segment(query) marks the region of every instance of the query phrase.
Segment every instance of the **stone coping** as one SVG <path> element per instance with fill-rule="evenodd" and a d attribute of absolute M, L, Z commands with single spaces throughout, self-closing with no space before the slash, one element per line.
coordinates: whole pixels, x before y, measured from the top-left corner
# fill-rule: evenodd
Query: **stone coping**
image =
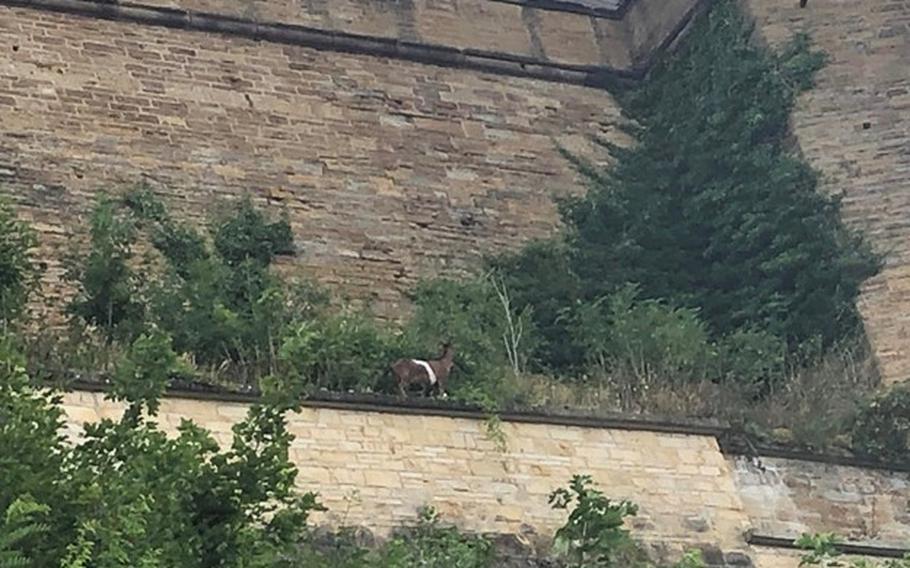
<path fill-rule="evenodd" d="M 910 463 L 903 463 L 879 461 L 850 455 L 821 452 L 798 446 L 775 445 L 764 443 L 750 443 L 728 431 L 726 436 L 719 439 L 720 448 L 725 454 L 752 457 L 759 459 L 764 458 L 774 458 L 821 463 L 831 465 L 899 472 L 910 472 Z"/>
<path fill-rule="evenodd" d="M 600 416 L 593 416 L 574 413 L 549 413 L 530 411 L 504 411 L 496 414 L 505 422 L 544 424 L 589 428 L 645 431 L 700 436 L 721 437 L 727 430 L 727 425 L 716 421 L 668 420 L 659 418 L 631 416 L 617 413 Z M 301 405 L 306 408 L 322 408 L 346 411 L 372 412 L 403 415 L 433 416 L 479 420 L 486 419 L 490 414 L 477 407 L 461 403 L 430 399 L 402 399 L 391 395 L 318 392 L 302 401 Z M 254 392 L 244 393 L 211 388 L 196 388 L 176 387 L 168 389 L 164 397 L 252 404 L 260 400 L 259 394 Z M 78 380 L 68 385 L 68 390 L 80 391 L 105 392 L 109 390 L 109 384 L 82 380 Z"/>
<path fill-rule="evenodd" d="M 622 69 L 601 65 L 585 65 L 548 61 L 529 56 L 489 50 L 462 48 L 383 37 L 378 37 L 276 22 L 261 22 L 212 13 L 144 5 L 139 3 L 92 0 L 0 0 L 0 6 L 34 9 L 99 19 L 237 36 L 257 40 L 308 47 L 323 50 L 399 59 L 440 66 L 470 69 L 484 72 L 606 89 L 618 82 L 637 81 L 644 77 L 660 52 L 673 45 L 695 16 L 710 0 L 700 0 L 640 66 Z M 555 0 L 528 0 L 536 6 L 541 4 L 567 9 L 568 4 Z M 641 0 L 629 0 L 623 6 L 626 10 L 633 2 Z M 525 4 L 525 0 L 513 0 L 519 3 Z"/>
<path fill-rule="evenodd" d="M 850 542 L 843 542 L 836 545 L 836 549 L 843 554 L 850 555 L 880 558 L 903 558 L 910 553 L 910 548 L 902 548 Z M 753 546 L 795 550 L 804 550 L 795 544 L 795 539 L 750 532 L 745 533 L 745 539 L 747 543 Z"/>
<path fill-rule="evenodd" d="M 495 2 L 519 5 L 542 10 L 573 13 L 585 15 L 597 18 L 616 19 L 622 19 L 635 2 L 642 0 L 617 0 L 618 7 L 614 8 L 599 8 L 586 6 L 575 0 L 488 0 Z"/>
<path fill-rule="evenodd" d="M 720 421 L 639 416 L 617 413 L 595 416 L 579 413 L 539 410 L 507 411 L 497 413 L 500 419 L 507 422 L 652 432 L 698 436 L 708 436 L 716 438 L 723 454 L 756 458 L 777 458 L 842 466 L 898 472 L 910 472 L 910 464 L 881 462 L 852 456 L 812 451 L 801 447 L 752 443 L 737 435 L 730 425 Z M 430 416 L 483 420 L 489 417 L 489 413 L 478 407 L 455 402 L 432 399 L 405 399 L 389 395 L 318 392 L 301 401 L 301 406 L 307 408 L 321 408 L 357 412 L 372 412 L 403 415 Z M 257 392 L 238 392 L 201 384 L 171 386 L 164 397 L 208 401 L 215 401 L 254 404 L 261 399 Z M 108 392 L 108 383 L 79 379 L 67 383 L 67 390 L 98 392 Z"/>

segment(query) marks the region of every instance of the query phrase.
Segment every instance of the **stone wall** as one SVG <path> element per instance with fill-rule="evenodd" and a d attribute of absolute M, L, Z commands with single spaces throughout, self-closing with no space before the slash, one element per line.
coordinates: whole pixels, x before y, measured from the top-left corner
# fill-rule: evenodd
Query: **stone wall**
<path fill-rule="evenodd" d="M 62 294 L 60 253 L 79 230 L 90 202 L 101 188 L 113 188 L 146 180 L 190 217 L 204 217 L 216 200 L 247 195 L 289 213 L 302 251 L 286 264 L 358 298 L 374 301 L 381 313 L 397 314 L 403 293 L 421 276 L 464 273 L 483 255 L 552 233 L 558 224 L 550 196 L 582 189 L 554 147 L 554 139 L 584 152 L 587 134 L 615 136 L 616 103 L 601 87 L 605 77 L 640 76 L 655 53 L 672 41 L 703 3 L 695 0 L 637 0 L 615 4 L 542 0 L 416 0 L 389 2 L 357 0 L 150 0 L 125 6 L 80 0 L 0 0 L 0 187 L 40 228 L 49 268 L 46 280 L 50 301 Z M 910 0 L 811 0 L 805 9 L 794 0 L 743 0 L 763 38 L 776 46 L 796 32 L 806 31 L 831 58 L 815 89 L 803 96 L 793 119 L 799 144 L 831 193 L 844 196 L 846 220 L 867 231 L 887 259 L 886 271 L 867 286 L 860 305 L 885 378 L 895 382 L 910 375 L 910 309 L 910 248 L 906 218 L 910 205 Z"/>
<path fill-rule="evenodd" d="M 823 186 L 833 194 L 843 195 L 845 219 L 856 227 L 866 230 L 879 250 L 887 255 L 887 265 L 883 273 L 868 284 L 860 302 L 866 326 L 886 380 L 893 382 L 910 378 L 910 238 L 910 74 L 910 0 L 810 0 L 804 10 L 794 0 L 749 0 L 744 3 L 755 16 L 761 36 L 776 46 L 798 32 L 807 32 L 818 47 L 829 55 L 829 65 L 819 74 L 817 86 L 801 98 L 793 120 L 799 143 L 809 161 L 823 173 Z"/>
<path fill-rule="evenodd" d="M 751 521 L 753 531 L 760 535 L 794 539 L 806 532 L 836 532 L 852 542 L 872 542 L 882 546 L 901 547 L 910 542 L 910 474 L 850 466 L 790 459 L 765 457 L 758 459 L 732 458 L 732 469 L 740 497 Z"/>
<path fill-rule="evenodd" d="M 555 149 L 556 140 L 582 149 L 585 134 L 610 134 L 619 109 L 605 91 L 578 86 L 377 57 L 367 57 L 201 32 L 190 32 L 27 9 L 0 7 L 0 189 L 39 227 L 48 265 L 46 278 L 50 302 L 60 295 L 61 258 L 68 242 L 84 228 L 86 213 L 98 192 L 144 181 L 165 196 L 181 215 L 202 218 L 217 201 L 251 194 L 260 203 L 288 213 L 301 251 L 288 263 L 354 297 L 376 301 L 379 309 L 391 312 L 419 276 L 460 273 L 475 266 L 482 255 L 552 233 L 558 222 L 551 196 L 579 190 L 568 165 Z"/>
<path fill-rule="evenodd" d="M 586 67 L 595 66 L 626 74 L 640 74 L 656 50 L 672 38 L 698 5 L 698 0 L 638 0 L 597 10 L 569 2 L 502 0 L 413 0 L 393 2 L 350 0 L 144 0 L 143 5 L 207 14 L 214 14 L 262 23 L 278 23 L 335 33 L 396 40 L 429 46 L 441 46 L 494 57 L 507 57 L 565 66 Z"/>
<path fill-rule="evenodd" d="M 432 504 L 449 520 L 470 531 L 515 535 L 529 547 L 542 547 L 565 517 L 547 506 L 547 495 L 577 473 L 589 473 L 612 499 L 630 499 L 642 507 L 632 523 L 635 535 L 658 548 L 671 551 L 702 546 L 716 566 L 796 567 L 799 555 L 796 551 L 749 545 L 744 536 L 748 530 L 767 537 L 790 538 L 802 531 L 833 530 L 874 546 L 905 546 L 910 540 L 910 478 L 907 473 L 823 465 L 809 461 L 761 458 L 763 472 L 743 458 L 723 455 L 710 428 L 678 428 L 633 421 L 605 422 L 503 417 L 507 449 L 501 450 L 486 436 L 484 420 L 464 413 L 430 412 L 406 408 L 314 403 L 291 417 L 289 429 L 296 437 L 290 454 L 300 469 L 301 490 L 317 490 L 331 511 L 315 520 L 323 524 L 367 527 L 379 536 L 413 520 L 419 507 Z M 230 442 L 230 426 L 244 416 L 248 403 L 171 397 L 163 399 L 158 421 L 171 433 L 187 417 L 210 430 L 221 444 Z M 64 405 L 72 438 L 78 438 L 82 423 L 121 416 L 122 406 L 103 400 L 103 393 L 82 391 L 65 394 Z"/>

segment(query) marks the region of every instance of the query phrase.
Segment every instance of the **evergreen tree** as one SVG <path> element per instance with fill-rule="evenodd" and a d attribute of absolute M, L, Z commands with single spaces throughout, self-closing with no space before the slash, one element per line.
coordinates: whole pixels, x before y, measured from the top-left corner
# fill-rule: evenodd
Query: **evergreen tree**
<path fill-rule="evenodd" d="M 618 94 L 634 144 L 623 147 L 601 140 L 616 162 L 605 170 L 567 153 L 589 184 L 587 195 L 562 203 L 570 267 L 577 277 L 578 297 L 589 300 L 613 293 L 629 282 L 638 284 L 642 299 L 662 299 L 674 305 L 697 309 L 716 338 L 742 330 L 759 330 L 782 338 L 793 348 L 811 340 L 828 345 L 854 331 L 860 321 L 854 304 L 862 282 L 879 269 L 879 261 L 866 244 L 841 223 L 839 202 L 818 192 L 818 175 L 790 146 L 789 118 L 797 96 L 812 86 L 813 77 L 823 64 L 825 56 L 811 49 L 805 36 L 798 37 L 777 54 L 755 42 L 752 25 L 731 0 L 723 0 L 697 22 L 680 51 L 661 62 L 641 85 Z M 552 305 L 547 305 L 537 323 L 545 336 L 563 336 Z M 554 280 L 546 268 L 541 274 L 511 272 L 513 289 L 521 291 L 528 279 Z M 499 264 L 505 266 L 533 266 L 533 250 Z M 528 293 L 516 299 L 535 305 L 539 299 Z"/>

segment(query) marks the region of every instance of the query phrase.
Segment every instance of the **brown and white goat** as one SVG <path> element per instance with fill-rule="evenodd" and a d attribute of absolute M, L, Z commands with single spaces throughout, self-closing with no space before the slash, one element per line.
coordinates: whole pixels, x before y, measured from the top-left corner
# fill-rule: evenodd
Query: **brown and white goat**
<path fill-rule="evenodd" d="M 435 387 L 441 396 L 446 397 L 445 386 L 454 363 L 454 347 L 449 343 L 443 343 L 443 354 L 439 358 L 431 360 L 411 359 L 400 359 L 391 365 L 391 369 L 396 379 L 399 390 L 402 396 L 406 396 L 408 387 L 412 384 L 423 384 L 424 394 L 426 394 Z"/>

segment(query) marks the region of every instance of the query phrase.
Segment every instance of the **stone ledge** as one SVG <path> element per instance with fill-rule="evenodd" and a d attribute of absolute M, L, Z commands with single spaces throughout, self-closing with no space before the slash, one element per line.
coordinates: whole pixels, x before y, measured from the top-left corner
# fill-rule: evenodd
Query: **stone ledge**
<path fill-rule="evenodd" d="M 844 542 L 836 545 L 837 550 L 844 554 L 849 555 L 882 558 L 903 558 L 910 553 L 910 548 L 901 548 L 868 544 Z M 750 531 L 745 534 L 745 539 L 748 545 L 792 550 L 803 550 L 795 544 L 794 539 L 754 533 Z"/>
<path fill-rule="evenodd" d="M 725 436 L 719 438 L 719 444 L 722 452 L 729 455 L 753 457 L 758 458 L 776 458 L 819 463 L 842 466 L 898 472 L 910 472 L 910 463 L 892 463 L 861 458 L 849 455 L 842 455 L 813 451 L 802 447 L 761 444 L 751 444 L 738 439 L 732 439 L 728 430 Z"/>
<path fill-rule="evenodd" d="M 616 19 L 622 19 L 634 3 L 642 0 L 618 0 L 618 8 L 598 8 L 585 6 L 576 1 L 568 0 L 489 0 L 495 2 L 512 4 L 549 11 L 575 13 L 597 18 Z"/>
<path fill-rule="evenodd" d="M 367 35 L 275 22 L 263 22 L 221 14 L 124 2 L 120 3 L 95 0 L 0 0 L 0 5 L 69 14 L 84 17 L 241 37 L 256 40 L 300 46 L 323 50 L 399 59 L 440 66 L 468 69 L 491 73 L 604 89 L 619 82 L 640 80 L 646 75 L 659 53 L 673 45 L 692 20 L 712 0 L 693 0 L 693 6 L 640 63 L 623 68 L 600 65 L 559 62 L 532 56 L 499 51 L 456 47 L 441 44 L 409 41 L 398 38 Z M 550 0 L 531 0 L 536 4 L 542 2 L 546 5 L 562 6 L 566 3 Z M 637 1 L 631 0 L 623 4 L 623 10 L 629 10 Z"/>
<path fill-rule="evenodd" d="M 716 421 L 672 420 L 629 416 L 620 414 L 597 416 L 526 411 L 505 411 L 497 414 L 505 422 L 569 426 L 591 428 L 659 432 L 698 436 L 720 437 L 728 430 L 726 425 Z M 346 411 L 372 412 L 403 415 L 435 416 L 479 420 L 486 419 L 490 414 L 477 407 L 459 403 L 429 399 L 402 399 L 394 396 L 374 394 L 356 394 L 321 392 L 302 400 L 301 405 L 306 408 L 322 408 Z M 168 389 L 164 397 L 253 404 L 260 400 L 259 394 L 254 392 L 244 393 L 204 387 L 200 388 L 177 387 Z M 98 392 L 108 392 L 109 384 L 80 380 L 69 384 L 67 390 Z"/>
<path fill-rule="evenodd" d="M 910 464 L 882 462 L 845 455 L 817 452 L 803 448 L 754 444 L 736 438 L 729 425 L 720 421 L 637 416 L 615 413 L 597 416 L 569 412 L 565 413 L 537 411 L 507 411 L 497 413 L 504 422 L 652 432 L 714 437 L 724 455 L 759 458 L 776 458 L 894 472 L 910 472 Z M 392 395 L 318 392 L 300 403 L 304 408 L 322 408 L 355 412 L 371 412 L 402 415 L 449 417 L 483 421 L 490 415 L 478 407 L 456 402 L 433 399 L 402 399 Z M 195 383 L 172 386 L 165 394 L 165 398 L 181 398 L 193 400 L 231 402 L 253 404 L 260 400 L 259 393 L 231 391 L 218 387 Z M 68 383 L 68 391 L 108 392 L 109 384 L 90 380 L 78 379 Z"/>

